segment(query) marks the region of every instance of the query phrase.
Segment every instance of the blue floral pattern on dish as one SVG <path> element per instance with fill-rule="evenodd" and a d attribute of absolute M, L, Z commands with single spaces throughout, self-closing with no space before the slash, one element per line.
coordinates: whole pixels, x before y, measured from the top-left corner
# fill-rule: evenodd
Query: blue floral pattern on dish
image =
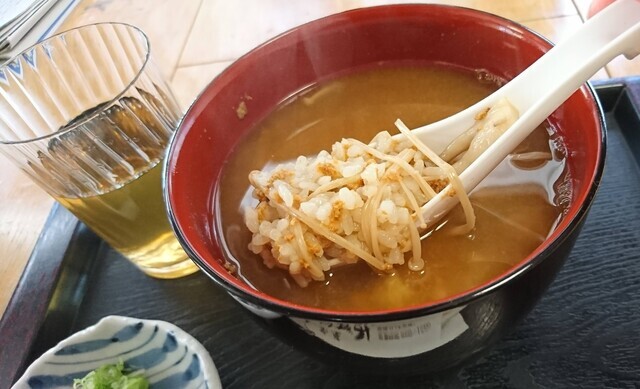
<path fill-rule="evenodd" d="M 142 370 L 145 377 L 149 380 L 151 389 L 201 388 L 215 389 L 221 387 L 217 371 L 208 353 L 198 341 L 177 327 L 167 322 L 137 319 L 118 316 L 108 316 L 95 325 L 77 333 L 60 343 L 33 363 L 18 382 L 14 385 L 14 389 L 37 389 L 70 388 L 74 379 L 83 377 L 91 371 L 105 364 L 112 364 L 122 360 L 128 370 Z"/>

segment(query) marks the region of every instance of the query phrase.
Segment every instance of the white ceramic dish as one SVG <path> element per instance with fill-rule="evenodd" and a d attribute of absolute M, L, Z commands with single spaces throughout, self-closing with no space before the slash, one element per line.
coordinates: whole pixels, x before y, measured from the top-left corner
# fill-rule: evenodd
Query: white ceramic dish
<path fill-rule="evenodd" d="M 89 372 L 105 364 L 112 364 L 122 360 L 126 366 L 135 369 L 143 369 L 152 389 L 203 388 L 222 388 L 216 368 L 208 352 L 196 339 L 173 324 L 155 320 L 145 320 L 120 316 L 107 316 L 94 325 L 73 335 L 62 341 L 35 361 L 15 384 L 12 389 L 35 388 L 47 389 L 54 388 L 72 388 L 73 379 L 83 377 Z"/>

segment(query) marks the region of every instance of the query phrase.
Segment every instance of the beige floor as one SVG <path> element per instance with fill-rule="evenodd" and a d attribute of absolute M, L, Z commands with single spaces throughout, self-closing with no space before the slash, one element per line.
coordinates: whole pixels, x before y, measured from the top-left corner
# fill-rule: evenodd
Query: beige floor
<path fill-rule="evenodd" d="M 187 107 L 209 81 L 235 59 L 258 44 L 296 25 L 334 13 L 354 8 L 401 2 L 378 0 L 314 0 L 298 1 L 276 0 L 152 0 L 83 0 L 65 23 L 63 29 L 100 21 L 116 21 L 125 22 L 141 27 L 151 39 L 153 55 L 172 86 L 183 108 Z M 0 313 L 4 311 L 45 220 L 52 203 L 51 199 L 2 158 L 0 160 Z M 552 40 L 557 41 L 580 25 L 584 19 L 590 0 L 442 0 L 436 2 L 480 9 L 521 22 Z M 596 79 L 640 74 L 640 58 L 634 61 L 616 60 L 595 75 Z"/>

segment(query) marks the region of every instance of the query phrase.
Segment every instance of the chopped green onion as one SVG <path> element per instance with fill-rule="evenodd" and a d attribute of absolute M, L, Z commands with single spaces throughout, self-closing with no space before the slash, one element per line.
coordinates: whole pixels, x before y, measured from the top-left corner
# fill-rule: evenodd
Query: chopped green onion
<path fill-rule="evenodd" d="M 109 365 L 104 365 L 89 373 L 83 379 L 74 379 L 73 389 L 148 389 L 149 383 L 147 379 L 138 372 L 126 373 L 123 361 L 119 361 L 118 363 Z"/>

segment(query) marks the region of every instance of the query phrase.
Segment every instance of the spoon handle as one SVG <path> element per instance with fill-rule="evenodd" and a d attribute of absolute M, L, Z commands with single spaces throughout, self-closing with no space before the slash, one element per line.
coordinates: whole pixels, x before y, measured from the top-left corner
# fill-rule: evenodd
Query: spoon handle
<path fill-rule="evenodd" d="M 581 26 L 567 39 L 558 44 L 499 91 L 500 97 L 506 97 L 519 110 L 521 117 L 531 117 L 540 123 L 569 97 L 585 82 L 601 68 L 620 54 L 624 54 L 630 59 L 638 55 L 640 48 L 640 0 L 618 0 Z M 496 96 L 489 96 L 495 102 Z"/>
<path fill-rule="evenodd" d="M 566 100 L 586 81 L 601 68 L 618 55 L 625 54 L 629 60 L 640 53 L 640 0 L 618 0 L 577 29 L 570 37 L 557 45 L 528 68 L 496 92 L 469 108 L 440 122 L 416 130 L 420 138 L 428 142 L 433 139 L 443 143 L 445 137 L 449 141 L 473 125 L 473 116 L 484 108 L 492 106 L 501 98 L 507 98 L 518 110 L 520 115 L 517 121 L 485 151 L 465 170 L 460 174 L 460 178 L 467 192 L 472 190 L 513 150 L 541 123 Z M 457 197 L 449 197 L 441 193 L 422 207 L 427 223 L 436 221 L 457 203 Z M 446 128 L 449 134 L 439 134 Z M 436 144 L 436 151 L 443 146 Z"/>

